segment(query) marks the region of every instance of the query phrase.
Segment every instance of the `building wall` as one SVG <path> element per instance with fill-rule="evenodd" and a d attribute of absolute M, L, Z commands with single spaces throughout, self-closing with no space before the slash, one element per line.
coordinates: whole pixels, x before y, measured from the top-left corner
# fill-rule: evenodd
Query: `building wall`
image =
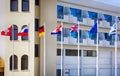
<path fill-rule="evenodd" d="M 70 8 L 80 9 L 83 10 L 95 12 L 104 14 L 108 14 L 114 16 L 119 16 L 120 11 L 111 10 L 113 11 L 110 10 L 114 8 L 119 8 L 113 6 L 102 4 L 102 3 L 100 4 L 96 2 L 94 4 L 94 1 L 90 2 L 91 1 L 87 0 L 88 2 L 80 0 L 79 1 L 77 0 L 74 1 L 70 0 L 69 1 L 65 0 L 58 0 L 58 2 L 57 4 L 64 7 L 63 10 L 63 19 L 58 17 L 57 22 L 59 25 L 62 20 L 64 26 L 62 27 L 70 29 L 69 28 L 74 24 L 78 24 L 76 23 L 79 22 L 80 30 L 87 30 L 87 33 L 94 24 L 94 22 L 89 16 L 87 17 L 86 18 L 86 23 L 83 18 L 83 21 L 77 21 L 77 18 L 72 14 L 71 16 Z M 115 74 L 115 49 L 113 44 L 112 46 L 110 45 L 106 46 L 107 43 L 104 40 L 102 45 L 101 46 L 99 42 L 98 55 L 98 63 L 99 71 L 98 69 L 99 76 L 114 76 Z M 78 50 L 77 42 L 77 38 L 71 38 L 73 37 L 67 34 L 68 30 L 66 30 L 66 31 L 62 33 L 64 34 L 63 41 L 63 56 L 62 54 L 63 62 L 63 75 L 68 76 L 77 76 L 78 70 L 77 72 L 78 66 L 78 56 L 67 56 L 66 54 L 66 50 L 69 49 Z M 87 39 L 86 37 L 81 44 L 80 42 L 80 47 L 79 45 L 81 51 L 80 62 L 80 75 L 83 76 L 96 76 L 96 56 L 94 57 L 95 56 L 88 57 L 90 56 L 84 56 L 86 50 L 90 51 L 91 50 L 95 50 L 96 52 L 96 44 L 92 43 L 91 40 L 89 42 L 89 35 Z M 101 22 L 99 25 L 99 32 L 108 33 L 109 33 L 110 29 L 110 25 L 109 23 L 109 27 L 106 27 L 107 24 L 103 24 L 103 27 L 101 27 Z M 56 58 L 57 64 L 57 68 L 55 69 L 60 70 L 61 68 L 61 55 L 57 55 L 57 60 Z M 118 76 L 119 74 L 119 66 L 120 64 L 119 59 L 120 47 L 118 43 L 117 59 L 118 59 L 117 63 L 118 71 Z M 60 35 L 57 42 L 57 48 L 59 49 L 61 48 L 61 44 L 59 38 L 60 40 Z M 64 10 L 66 6 L 68 8 L 67 15 L 64 11 Z M 57 76 L 60 76 L 60 71 L 56 72 L 58 73 Z M 118 35 L 120 31 L 119 32 L 119 27 L 118 30 Z M 60 12 L 62 11 L 58 11 L 58 13 Z M 88 20 L 87 19 L 90 19 L 90 21 Z M 119 39 L 118 42 L 119 44 Z M 80 38 L 82 38 L 81 36 Z M 104 7 L 106 8 L 103 8 Z"/>
<path fill-rule="evenodd" d="M 57 46 L 56 40 L 56 36 L 52 36 L 50 33 L 52 32 L 50 31 L 53 31 L 57 25 L 57 15 L 56 8 L 57 0 L 41 0 L 40 3 L 40 10 L 41 8 L 40 13 L 40 23 L 41 25 L 45 24 L 45 34 L 46 38 L 45 36 L 46 44 L 45 43 L 46 47 L 45 45 L 46 50 L 46 76 L 56 76 L 56 44 Z M 44 64 L 44 59 L 43 61 L 44 55 L 44 37 L 41 37 L 40 40 L 40 76 L 44 76 L 43 72 L 44 73 L 43 69 L 44 70 L 43 68 Z"/>
<path fill-rule="evenodd" d="M 0 31 L 4 29 L 6 26 L 6 9 L 5 11 L 6 7 L 6 1 L 5 0 L 1 0 L 0 3 L 0 10 L 2 10 L 0 16 L 1 16 L 0 20 L 1 24 L 0 27 Z M 4 36 L 0 36 L 0 48 L 1 48 L 0 52 L 0 56 L 4 59 L 5 59 L 5 54 L 6 48 L 5 50 L 6 44 L 5 37 Z"/>
<path fill-rule="evenodd" d="M 6 19 L 7 17 L 6 24 L 6 28 L 13 24 L 17 25 L 18 29 L 18 33 L 20 31 L 23 25 L 28 25 L 29 29 L 29 41 L 30 39 L 29 43 L 28 40 L 24 41 L 21 40 L 21 37 L 18 37 L 18 40 L 15 40 L 14 43 L 14 53 L 18 58 L 18 69 L 13 72 L 9 70 L 11 69 L 8 67 L 10 67 L 9 63 L 10 65 L 9 60 L 10 62 L 10 56 L 13 55 L 13 42 L 9 40 L 11 39 L 8 37 L 6 37 L 7 46 L 9 47 L 6 47 L 5 62 L 5 76 L 12 76 L 13 73 L 16 76 L 26 75 L 27 76 L 29 73 L 29 71 L 27 70 L 21 70 L 21 57 L 24 55 L 28 55 L 28 58 L 30 58 L 30 74 L 32 76 L 34 76 L 34 47 L 35 41 L 34 36 L 35 36 L 34 32 L 35 34 L 34 29 L 34 13 L 35 7 L 34 2 L 33 0 L 29 0 L 30 3 L 29 4 L 30 8 L 29 6 L 29 12 L 23 12 L 21 11 L 22 5 L 21 7 L 22 3 L 21 5 L 22 1 L 21 3 L 22 0 L 18 0 L 18 10 L 19 11 L 15 12 L 10 11 L 10 0 L 6 0 Z M 30 49 L 29 51 L 31 52 L 28 52 L 28 50 L 29 48 Z"/>

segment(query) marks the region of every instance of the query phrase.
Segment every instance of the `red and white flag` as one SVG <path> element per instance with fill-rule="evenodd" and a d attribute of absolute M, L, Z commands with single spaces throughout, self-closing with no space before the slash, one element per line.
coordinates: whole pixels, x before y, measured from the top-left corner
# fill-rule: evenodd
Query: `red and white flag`
<path fill-rule="evenodd" d="M 12 26 L 11 26 L 5 30 L 1 31 L 1 35 L 6 36 L 12 36 Z"/>

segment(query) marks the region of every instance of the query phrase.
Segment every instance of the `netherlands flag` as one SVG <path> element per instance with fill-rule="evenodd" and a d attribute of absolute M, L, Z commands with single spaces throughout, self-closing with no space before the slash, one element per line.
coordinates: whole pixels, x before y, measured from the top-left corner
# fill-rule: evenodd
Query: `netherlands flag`
<path fill-rule="evenodd" d="M 28 27 L 24 27 L 17 35 L 18 36 L 28 36 Z"/>
<path fill-rule="evenodd" d="M 63 25 L 62 23 L 58 26 L 57 27 L 57 28 L 51 32 L 51 35 L 57 34 L 61 34 Z"/>

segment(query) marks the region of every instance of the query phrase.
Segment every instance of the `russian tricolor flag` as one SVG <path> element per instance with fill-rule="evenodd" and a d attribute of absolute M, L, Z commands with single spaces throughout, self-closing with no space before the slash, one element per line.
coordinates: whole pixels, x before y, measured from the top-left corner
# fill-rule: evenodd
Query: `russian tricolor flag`
<path fill-rule="evenodd" d="M 51 35 L 57 34 L 61 34 L 62 28 L 63 27 L 62 23 L 58 26 L 57 27 L 57 28 L 51 32 Z"/>
<path fill-rule="evenodd" d="M 17 35 L 18 36 L 28 36 L 28 27 L 24 27 Z"/>

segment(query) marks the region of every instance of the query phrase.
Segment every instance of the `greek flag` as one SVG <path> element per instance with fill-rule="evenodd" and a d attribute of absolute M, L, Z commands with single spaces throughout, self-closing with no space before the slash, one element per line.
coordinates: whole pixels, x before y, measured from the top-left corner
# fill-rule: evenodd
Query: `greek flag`
<path fill-rule="evenodd" d="M 114 23 L 110 30 L 109 35 L 109 36 L 117 34 L 116 33 L 117 29 L 117 25 L 118 24 Z"/>

